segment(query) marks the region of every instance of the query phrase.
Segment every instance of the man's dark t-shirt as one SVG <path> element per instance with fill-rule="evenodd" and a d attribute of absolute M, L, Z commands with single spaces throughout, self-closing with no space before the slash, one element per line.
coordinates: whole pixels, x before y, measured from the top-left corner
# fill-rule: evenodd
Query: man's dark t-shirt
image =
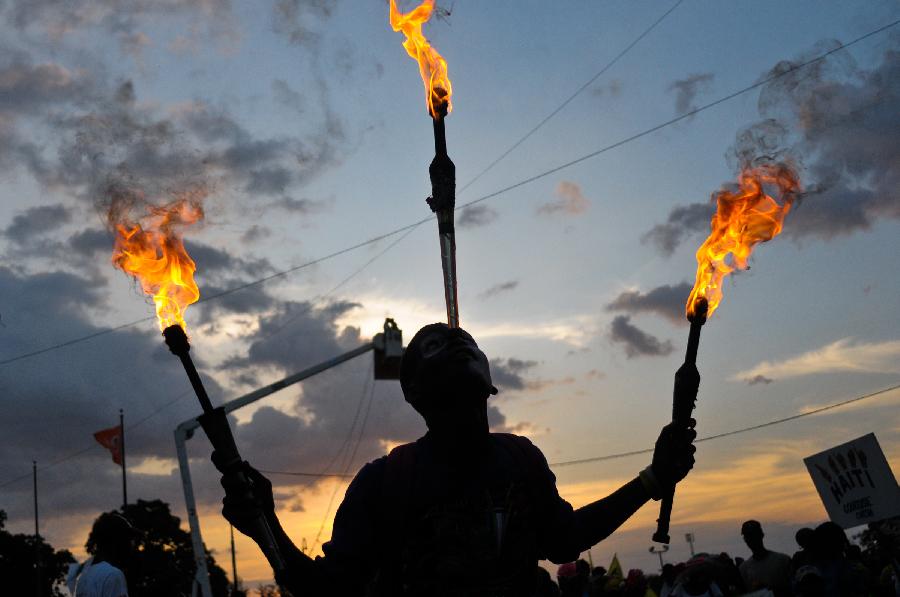
<path fill-rule="evenodd" d="M 460 597 L 526 595 L 533 593 L 538 559 L 565 562 L 575 560 L 584 546 L 578 545 L 576 517 L 570 504 L 558 495 L 554 477 L 542 453 L 527 438 L 508 434 L 491 434 L 483 447 L 466 451 L 444 449 L 428 434 L 413 443 L 396 448 L 391 454 L 364 465 L 351 484 L 335 517 L 332 539 L 322 546 L 326 556 L 315 561 L 330 594 L 347 595 L 435 596 L 452 595 Z"/>

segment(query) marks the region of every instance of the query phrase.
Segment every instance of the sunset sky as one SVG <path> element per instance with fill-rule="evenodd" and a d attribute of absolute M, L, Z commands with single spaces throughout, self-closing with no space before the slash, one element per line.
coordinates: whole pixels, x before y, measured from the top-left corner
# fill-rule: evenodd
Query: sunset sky
<path fill-rule="evenodd" d="M 697 364 L 702 376 L 696 415 L 700 438 L 756 425 L 900 385 L 900 28 L 897 2 L 635 0 L 556 2 L 443 0 L 424 32 L 448 61 L 455 106 L 446 123 L 449 154 L 457 166 L 457 205 L 480 200 L 456 213 L 461 322 L 490 357 L 500 394 L 490 401 L 493 428 L 527 434 L 543 451 L 556 474 L 561 495 L 578 507 L 605 495 L 649 464 L 648 454 L 566 465 L 560 463 L 648 449 L 671 414 L 672 375 L 682 361 L 688 327 L 681 314 L 696 268 L 694 253 L 709 229 L 710 194 L 735 179 L 741 156 L 767 154 L 797 165 L 804 193 L 786 219 L 783 235 L 757 248 L 749 270 L 728 280 L 722 305 L 704 328 Z M 0 502 L 12 532 L 32 532 L 31 460 L 38 461 L 42 536 L 82 558 L 88 528 L 97 514 L 121 504 L 120 470 L 91 435 L 126 416 L 130 500 L 164 498 L 187 526 L 172 430 L 200 410 L 181 367 L 163 346 L 150 304 L 129 277 L 113 268 L 105 209 L 123 188 L 159 205 L 190 191 L 204 197 L 205 221 L 183 231 L 203 297 L 243 288 L 187 310 L 195 360 L 217 404 L 365 343 L 393 316 L 409 339 L 421 325 L 445 319 L 436 227 L 425 201 L 434 142 L 418 70 L 389 26 L 387 1 L 75 0 L 8 0 L 0 3 Z M 761 520 L 773 550 L 792 552 L 794 531 L 827 517 L 801 459 L 874 431 L 895 471 L 900 467 L 900 389 L 827 412 L 698 444 L 697 467 L 677 490 L 668 562 L 689 557 L 683 533 L 694 532 L 697 550 L 747 555 L 738 530 L 747 517 Z M 235 413 L 235 436 L 245 458 L 270 474 L 287 531 L 318 552 L 348 480 L 280 474 L 285 472 L 347 474 L 425 431 L 395 382 L 371 382 L 371 357 L 366 355 Z M 228 574 L 228 526 L 219 514 L 220 489 L 206 438 L 198 433 L 188 444 L 204 539 Z M 596 565 L 618 553 L 624 568 L 656 569 L 659 560 L 648 552 L 658 506 L 651 503 L 591 554 Z M 238 540 L 238 573 L 249 587 L 271 579 L 271 571 L 250 541 Z M 426 218 L 427 223 L 318 261 Z M 860 40 L 794 72 L 797 65 Z M 744 94 L 732 94 L 786 71 Z"/>

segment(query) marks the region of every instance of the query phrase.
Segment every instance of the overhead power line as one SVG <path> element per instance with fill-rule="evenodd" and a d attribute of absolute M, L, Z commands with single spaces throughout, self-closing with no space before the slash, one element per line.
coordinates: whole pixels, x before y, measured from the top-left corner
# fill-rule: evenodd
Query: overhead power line
<path fill-rule="evenodd" d="M 466 183 L 458 191 L 462 193 L 481 177 L 504 159 L 566 107 L 579 95 L 604 74 L 622 58 L 683 3 L 683 0 L 678 0 L 663 14 L 606 64 L 557 107 L 526 133 L 515 142 L 511 146 Z"/>
<path fill-rule="evenodd" d="M 456 206 L 457 210 L 488 200 L 566 169 L 640 139 L 763 86 L 771 82 L 821 61 L 838 52 L 891 29 L 900 23 L 899 19 L 836 47 L 814 58 L 781 71 L 713 101 L 671 119 L 665 121 L 577 158 L 566 162 L 465 203 Z M 429 216 L 391 231 L 333 252 L 318 258 L 203 298 L 198 303 L 212 301 L 290 274 L 382 240 L 416 227 L 434 219 Z M 154 317 L 146 317 L 22 354 L 0 361 L 1 366 L 102 336 L 150 320 Z"/>
<path fill-rule="evenodd" d="M 900 384 L 877 391 L 785 417 L 750 426 L 696 439 L 695 443 L 705 442 L 741 434 L 777 425 L 815 415 L 869 399 L 900 389 Z M 654 448 L 643 449 L 609 454 L 573 460 L 549 463 L 550 468 L 557 468 L 619 459 L 638 455 L 653 454 Z M 354 474 L 324 474 L 305 472 L 266 470 L 259 470 L 263 473 L 277 475 L 317 478 L 353 478 Z"/>

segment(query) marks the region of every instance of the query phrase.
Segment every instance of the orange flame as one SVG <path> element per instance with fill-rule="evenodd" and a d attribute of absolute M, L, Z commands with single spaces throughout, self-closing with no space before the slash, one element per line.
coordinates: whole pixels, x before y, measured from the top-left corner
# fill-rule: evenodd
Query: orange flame
<path fill-rule="evenodd" d="M 139 281 L 144 292 L 153 298 L 160 329 L 176 324 L 187 330 L 183 316 L 186 307 L 199 299 L 199 288 L 194 280 L 195 264 L 186 251 L 181 238 L 179 228 L 193 224 L 202 219 L 205 214 L 199 202 L 182 199 L 166 205 L 150 207 L 148 216 L 139 223 L 125 221 L 116 224 L 116 235 L 112 261 L 114 266 L 133 276 Z"/>
<path fill-rule="evenodd" d="M 770 240 L 781 232 L 784 218 L 789 211 L 795 197 L 800 190 L 799 178 L 795 170 L 786 164 L 778 163 L 743 169 L 739 177 L 737 190 L 722 189 L 713 194 L 713 198 L 717 203 L 717 210 L 711 221 L 711 233 L 696 253 L 698 266 L 695 284 L 687 302 L 686 309 L 689 318 L 693 315 L 696 302 L 700 297 L 708 300 L 708 316 L 714 312 L 722 298 L 722 285 L 724 278 L 736 269 L 746 269 L 748 260 L 754 248 L 758 243 Z M 768 194 L 767 189 L 777 189 L 777 199 Z"/>
<path fill-rule="evenodd" d="M 418 62 L 421 76 L 425 87 L 427 108 L 431 116 L 436 119 L 443 117 L 452 110 L 451 98 L 452 92 L 451 83 L 447 74 L 447 62 L 430 44 L 422 33 L 422 25 L 429 20 L 434 9 L 434 0 L 425 0 L 413 10 L 404 14 L 398 11 L 395 0 L 390 0 L 390 23 L 393 30 L 398 32 L 402 31 L 406 37 L 403 45 L 409 55 Z"/>

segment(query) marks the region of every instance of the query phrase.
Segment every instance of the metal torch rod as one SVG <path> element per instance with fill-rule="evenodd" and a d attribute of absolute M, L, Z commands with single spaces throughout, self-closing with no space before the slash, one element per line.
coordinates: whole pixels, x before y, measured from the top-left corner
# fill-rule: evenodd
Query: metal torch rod
<path fill-rule="evenodd" d="M 201 422 L 206 417 L 212 427 L 204 429 L 215 450 L 223 456 L 223 461 L 227 462 L 229 467 L 235 467 L 236 474 L 241 478 L 242 484 L 249 488 L 251 484 L 242 470 L 238 470 L 243 462 L 235 443 L 223 409 L 214 409 L 190 354 L 190 344 L 182 326 L 175 324 L 162 331 L 165 341 L 171 352 L 179 357 L 204 412 Z M 261 514 L 254 522 L 257 528 L 256 538 L 261 549 L 277 574 L 286 569 L 286 563 L 278 546 L 275 535 L 265 515 Z M 211 428 L 216 430 L 216 433 L 211 433 Z"/>
<path fill-rule="evenodd" d="M 672 422 L 680 428 L 684 428 L 688 426 L 695 403 L 696 397 L 692 389 L 687 391 L 680 381 L 680 376 L 696 372 L 696 360 L 701 330 L 706 321 L 708 305 L 705 299 L 699 298 L 695 304 L 694 313 L 688 317 L 690 325 L 685 361 L 676 373 L 673 400 Z M 665 544 L 670 544 L 669 529 L 675 491 L 675 485 L 666 489 L 660 504 L 660 513 L 657 522 L 657 528 L 652 537 L 653 541 Z"/>
<path fill-rule="evenodd" d="M 459 328 L 459 316 L 456 263 L 455 227 L 454 220 L 455 198 L 455 167 L 447 153 L 444 117 L 440 116 L 432 119 L 433 123 L 435 148 L 435 157 L 429 169 L 432 185 L 432 197 L 427 201 L 437 216 L 444 290 L 448 324 L 452 328 Z"/>

